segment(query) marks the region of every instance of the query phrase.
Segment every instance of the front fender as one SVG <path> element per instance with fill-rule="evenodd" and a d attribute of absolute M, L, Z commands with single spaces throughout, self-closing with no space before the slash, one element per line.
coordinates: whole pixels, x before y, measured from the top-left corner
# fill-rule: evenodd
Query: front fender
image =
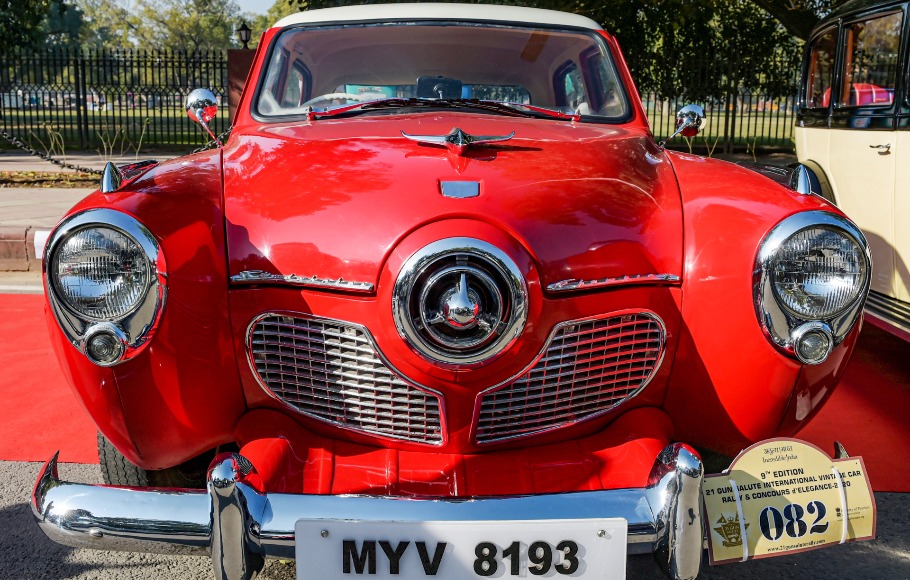
<path fill-rule="evenodd" d="M 677 357 L 666 400 L 666 409 L 674 419 L 679 439 L 733 454 L 756 441 L 775 436 L 781 428 L 803 368 L 801 363 L 774 348 L 762 331 L 754 308 L 753 271 L 759 244 L 777 223 L 796 212 L 816 210 L 837 211 L 819 197 L 801 195 L 756 173 L 729 163 L 671 152 L 670 157 L 679 181 L 683 204 L 685 238 L 682 321 Z M 817 366 L 805 377 L 816 377 L 832 389 L 842 374 L 855 341 L 856 326 L 825 362 Z M 794 416 L 787 419 L 787 431 L 797 429 L 805 415 L 798 422 Z M 816 391 L 813 385 L 801 384 L 801 390 Z"/>
<path fill-rule="evenodd" d="M 60 343 L 61 361 L 75 389 L 101 430 L 130 461 L 144 468 L 159 469 L 175 465 L 232 439 L 234 425 L 246 406 L 239 383 L 230 331 L 222 192 L 221 151 L 216 150 L 172 160 L 145 174 L 122 189 L 109 194 L 93 193 L 71 210 L 70 215 L 92 208 L 106 208 L 126 213 L 140 221 L 158 239 L 167 261 L 167 300 L 159 327 L 147 348 L 136 357 L 104 372 L 112 374 L 112 383 L 119 396 L 122 419 L 102 405 L 88 402 L 88 391 L 98 387 L 98 369 L 70 345 Z M 54 334 L 57 342 L 65 341 L 58 329 Z"/>

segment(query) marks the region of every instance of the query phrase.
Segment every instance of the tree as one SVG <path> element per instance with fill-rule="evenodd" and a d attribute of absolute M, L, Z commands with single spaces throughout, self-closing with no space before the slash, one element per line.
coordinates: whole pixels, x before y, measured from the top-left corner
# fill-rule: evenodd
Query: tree
<path fill-rule="evenodd" d="M 242 15 L 242 20 L 248 24 L 252 31 L 252 35 L 250 47 L 255 48 L 258 44 L 259 39 L 262 33 L 282 18 L 295 13 L 298 11 L 296 5 L 289 4 L 288 0 L 274 0 L 274 2 L 265 15 L 257 14 L 246 14 Z"/>
<path fill-rule="evenodd" d="M 629 65 L 642 92 L 654 92 L 661 98 L 685 97 L 697 101 L 722 101 L 734 86 L 760 90 L 772 97 L 792 92 L 792 74 L 800 55 L 800 47 L 781 25 L 751 0 L 607 0 L 592 3 L 585 0 L 498 0 L 502 4 L 513 4 L 561 10 L 585 15 L 600 23 L 614 34 L 622 46 Z M 278 0 L 301 10 L 355 4 L 368 4 L 370 0 Z M 833 0 L 809 0 L 820 3 Z"/>
<path fill-rule="evenodd" d="M 819 19 L 848 0 L 749 0 L 770 14 L 792 35 L 806 41 L 810 32 Z M 544 8 L 551 8 L 577 12 L 586 8 L 585 2 L 578 0 L 571 0 L 560 2 L 549 0 L 544 0 L 540 2 L 508 2 Z M 277 0 L 302 10 L 364 2 L 346 2 L 342 0 Z M 658 4 L 655 0 L 640 0 L 637 4 L 644 6 Z M 618 3 L 606 1 L 602 5 L 612 6 Z M 597 5 L 586 7 L 590 10 L 597 10 Z M 670 1 L 663 4 L 676 4 Z"/>
<path fill-rule="evenodd" d="M 42 32 L 43 44 L 48 47 L 67 47 L 71 48 L 79 45 L 81 32 L 83 24 L 83 13 L 78 7 L 66 4 L 65 0 L 51 0 L 49 10 L 44 22 Z"/>
<path fill-rule="evenodd" d="M 134 44 L 131 38 L 135 30 L 136 24 L 131 13 L 116 0 L 78 0 L 83 16 L 83 25 L 80 31 L 80 40 L 83 46 L 98 48 L 133 48 Z"/>
<path fill-rule="evenodd" d="M 807 40 L 811 31 L 820 18 L 847 0 L 751 0 L 775 17 L 785 28 L 791 34 L 803 40 Z"/>
<path fill-rule="evenodd" d="M 43 38 L 44 30 L 42 25 L 47 16 L 51 4 L 50 0 L 0 0 L 0 54 L 6 54 L 11 50 L 17 48 L 32 48 L 39 44 Z"/>
<path fill-rule="evenodd" d="M 193 51 L 201 51 L 230 48 L 237 45 L 234 30 L 239 23 L 239 6 L 232 0 L 138 0 L 133 35 L 140 48 L 158 48 Z"/>

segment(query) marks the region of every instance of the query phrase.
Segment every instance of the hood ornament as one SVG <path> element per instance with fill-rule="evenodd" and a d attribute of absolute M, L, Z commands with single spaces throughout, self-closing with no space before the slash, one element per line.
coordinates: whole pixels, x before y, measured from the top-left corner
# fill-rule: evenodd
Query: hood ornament
<path fill-rule="evenodd" d="M 507 135 L 501 136 L 474 136 L 467 133 L 456 127 L 451 130 L 448 135 L 411 135 L 401 131 L 402 136 L 410 140 L 425 144 L 444 146 L 452 153 L 458 155 L 462 155 L 470 146 L 475 145 L 506 141 L 511 139 L 516 135 L 514 131 Z"/>
<path fill-rule="evenodd" d="M 475 292 L 469 289 L 466 273 L 462 272 L 459 280 L 455 285 L 444 297 L 442 308 L 442 313 L 446 323 L 453 328 L 469 328 L 477 321 L 480 314 L 480 308 L 479 299 Z"/>

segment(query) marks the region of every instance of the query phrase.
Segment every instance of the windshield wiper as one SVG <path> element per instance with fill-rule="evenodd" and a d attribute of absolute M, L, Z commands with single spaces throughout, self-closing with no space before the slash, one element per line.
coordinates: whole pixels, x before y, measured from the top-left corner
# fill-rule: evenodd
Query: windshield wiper
<path fill-rule="evenodd" d="M 492 101 L 462 100 L 463 102 L 479 108 L 488 108 L 492 110 L 512 111 L 527 116 L 542 116 L 574 121 L 579 121 L 582 115 L 578 113 L 566 113 L 557 109 L 532 105 L 523 103 Z"/>
<path fill-rule="evenodd" d="M 309 120 L 335 116 L 350 113 L 355 113 L 386 109 L 419 108 L 441 108 L 450 109 L 467 108 L 495 112 L 512 116 L 535 117 L 541 116 L 574 121 L 580 120 L 581 114 L 569 114 L 553 109 L 526 104 L 474 99 L 436 99 L 414 98 L 388 98 L 343 106 L 324 111 L 308 110 L 306 114 Z"/>

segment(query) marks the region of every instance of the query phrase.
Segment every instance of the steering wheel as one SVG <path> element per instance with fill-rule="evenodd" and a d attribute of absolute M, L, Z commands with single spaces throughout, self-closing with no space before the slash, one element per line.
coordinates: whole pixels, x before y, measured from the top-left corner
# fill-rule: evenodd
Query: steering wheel
<path fill-rule="evenodd" d="M 311 106 L 314 108 L 324 108 L 313 106 L 318 103 L 325 103 L 324 107 L 332 104 L 331 101 L 342 100 L 360 102 L 364 100 L 360 95 L 340 92 L 336 93 L 324 94 L 311 99 L 302 104 L 303 107 Z"/>

